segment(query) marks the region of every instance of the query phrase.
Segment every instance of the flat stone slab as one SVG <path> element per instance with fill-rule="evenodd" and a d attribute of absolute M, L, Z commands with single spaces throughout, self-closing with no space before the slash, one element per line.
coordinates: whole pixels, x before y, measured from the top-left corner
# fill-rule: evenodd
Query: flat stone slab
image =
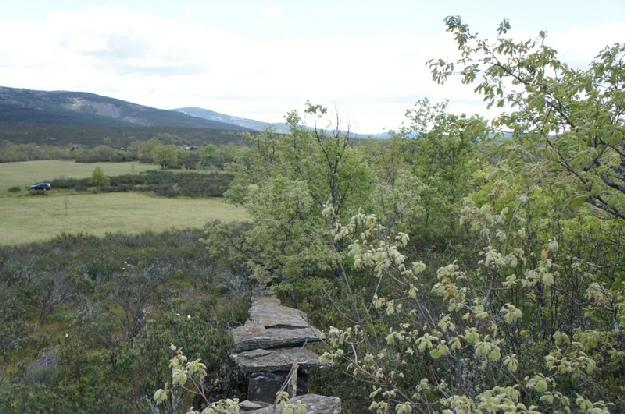
<path fill-rule="evenodd" d="M 309 326 L 306 313 L 296 309 L 282 306 L 277 298 L 269 297 L 260 297 L 253 300 L 249 313 L 249 320 L 242 326 L 235 328 L 232 332 L 235 348 L 235 352 L 239 352 L 261 348 L 270 348 L 301 345 L 307 342 L 320 341 L 320 331 Z"/>
<path fill-rule="evenodd" d="M 255 411 L 262 408 L 269 406 L 270 404 L 261 401 L 257 401 L 243 400 L 239 405 L 240 410 L 244 412 Z"/>
<path fill-rule="evenodd" d="M 247 351 L 261 348 L 265 349 L 270 348 L 294 346 L 299 346 L 309 342 L 319 341 L 321 337 L 319 331 L 313 327 L 291 329 L 287 328 L 270 328 L 248 321 L 242 326 L 235 328 L 232 332 L 235 352 Z"/>
<path fill-rule="evenodd" d="M 294 308 L 287 307 L 281 305 L 279 299 L 271 297 L 259 297 L 254 300 L 250 309 L 248 320 L 262 326 L 273 328 L 304 328 L 309 327 L 306 313 Z"/>
<path fill-rule="evenodd" d="M 292 399 L 293 402 L 301 401 L 306 407 L 306 414 L 340 414 L 341 410 L 341 400 L 337 397 L 326 397 L 310 393 Z M 271 405 L 252 412 L 255 414 L 279 414 L 280 410 L 278 406 Z"/>
<path fill-rule="evenodd" d="M 300 368 L 315 368 L 321 365 L 317 354 L 302 347 L 293 347 L 291 348 L 258 349 L 232 354 L 231 357 L 243 373 L 248 373 L 262 371 L 268 372 L 285 371 L 289 371 L 295 361 L 297 362 Z"/>

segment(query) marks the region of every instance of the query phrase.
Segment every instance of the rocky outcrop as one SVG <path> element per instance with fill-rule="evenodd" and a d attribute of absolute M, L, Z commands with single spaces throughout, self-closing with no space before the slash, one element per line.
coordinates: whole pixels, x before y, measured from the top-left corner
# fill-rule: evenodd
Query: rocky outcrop
<path fill-rule="evenodd" d="M 309 414 L 331 414 L 340 413 L 340 399 L 335 397 L 325 397 L 314 394 L 306 394 L 308 390 L 308 370 L 321 367 L 318 355 L 304 347 L 307 343 L 320 340 L 320 332 L 309 324 L 305 313 L 296 309 L 282 306 L 277 298 L 258 295 L 253 301 L 249 314 L 249 319 L 244 325 L 233 330 L 234 349 L 230 356 L 246 379 L 247 385 L 247 400 L 241 403 L 244 412 L 263 413 L 272 413 L 277 409 L 274 403 L 278 392 L 285 391 L 296 395 L 292 401 L 303 401 Z M 269 406 L 260 409 L 264 404 Z"/>

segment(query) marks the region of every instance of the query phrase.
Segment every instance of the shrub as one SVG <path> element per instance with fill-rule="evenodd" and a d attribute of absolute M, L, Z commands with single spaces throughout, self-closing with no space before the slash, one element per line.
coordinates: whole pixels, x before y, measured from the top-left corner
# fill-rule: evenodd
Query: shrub
<path fill-rule="evenodd" d="M 236 377 L 227 353 L 233 347 L 228 330 L 246 319 L 250 296 L 220 287 L 216 269 L 223 267 L 218 256 L 210 254 L 198 239 L 203 235 L 199 229 L 134 235 L 110 234 L 103 237 L 64 234 L 51 241 L 12 247 L 0 247 L 0 336 L 0 365 L 12 367 L 0 373 L 0 412 L 102 413 L 149 412 L 149 403 L 155 389 L 162 387 L 162 378 L 168 371 L 169 345 L 174 343 L 206 363 L 208 377 L 206 389 L 212 400 L 226 398 L 234 391 Z M 29 321 L 43 312 L 48 313 L 46 329 L 33 330 Z M 55 362 L 43 371 L 32 364 L 34 356 Z"/>
<path fill-rule="evenodd" d="M 22 190 L 21 187 L 17 186 L 13 186 L 8 188 L 8 192 L 20 192 Z"/>
<path fill-rule="evenodd" d="M 168 171 L 148 171 L 140 174 L 126 174 L 112 177 L 108 177 L 108 183 L 100 184 L 99 192 L 153 192 L 159 196 L 168 197 L 184 196 L 189 197 L 221 197 L 228 188 L 233 178 L 232 174 L 216 173 L 175 173 Z M 73 189 L 77 191 L 89 191 L 95 184 L 92 178 L 77 179 L 73 178 L 58 178 L 50 181 L 53 188 L 60 188 Z"/>

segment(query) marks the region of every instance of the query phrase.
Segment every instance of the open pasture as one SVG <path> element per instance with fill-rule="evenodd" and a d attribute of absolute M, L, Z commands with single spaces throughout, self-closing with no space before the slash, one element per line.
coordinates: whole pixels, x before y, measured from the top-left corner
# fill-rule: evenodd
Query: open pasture
<path fill-rule="evenodd" d="M 152 169 L 157 169 L 158 165 L 135 162 L 109 162 L 87 163 L 77 163 L 72 161 L 56 160 L 45 160 L 41 161 L 31 161 L 4 163 L 0 163 L 0 193 L 5 193 L 9 187 L 18 186 L 23 188 L 39 181 L 63 177 L 81 178 L 90 177 L 93 171 L 97 167 L 101 167 L 107 176 L 112 176 L 139 172 Z"/>
<path fill-rule="evenodd" d="M 103 235 L 108 232 L 138 233 L 145 231 L 162 231 L 173 228 L 200 228 L 209 221 L 217 219 L 224 221 L 246 220 L 250 218 L 244 209 L 232 206 L 217 198 L 208 199 L 164 198 L 135 193 L 103 193 L 101 194 L 50 194 L 46 196 L 30 196 L 0 197 L 0 211 L 2 215 L 0 222 L 0 244 L 5 245 L 19 244 L 49 239 L 61 233 L 85 233 L 97 235 Z"/>

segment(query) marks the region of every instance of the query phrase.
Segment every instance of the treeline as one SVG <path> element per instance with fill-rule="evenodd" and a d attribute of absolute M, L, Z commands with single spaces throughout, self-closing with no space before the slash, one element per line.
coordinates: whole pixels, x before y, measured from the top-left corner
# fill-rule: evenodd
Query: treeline
<path fill-rule="evenodd" d="M 178 173 L 167 171 L 151 170 L 136 174 L 129 174 L 107 177 L 104 183 L 95 182 L 91 177 L 79 179 L 75 178 L 59 178 L 49 181 L 53 189 L 71 189 L 75 191 L 122 192 L 152 192 L 160 196 L 169 197 L 183 196 L 190 197 L 213 197 L 222 196 L 227 190 L 233 178 L 232 174 L 223 172 L 199 173 L 192 172 Z"/>
<path fill-rule="evenodd" d="M 0 142 L 0 162 L 9 162 L 39 160 L 74 160 L 78 162 L 114 162 L 137 161 L 159 164 L 163 169 L 170 168 L 198 169 L 207 168 L 221 168 L 226 164 L 233 161 L 236 153 L 241 146 L 232 144 L 217 146 L 209 144 L 200 146 L 178 145 L 170 144 L 166 138 L 160 136 L 144 141 L 132 141 L 128 147 L 118 148 L 112 147 L 109 140 L 105 140 L 105 144 L 91 147 L 41 145 L 32 143 L 24 144 L 18 144 L 6 141 Z"/>
<path fill-rule="evenodd" d="M 6 141 L 2 141 L 0 144 L 0 162 L 10 162 L 36 160 L 48 160 L 52 159 L 61 160 L 68 160 L 73 159 L 71 149 L 70 147 L 63 147 L 48 145 L 26 144 L 17 144 Z"/>
<path fill-rule="evenodd" d="M 228 351 L 232 348 L 228 328 L 245 320 L 248 303 L 246 275 L 229 265 L 226 258 L 208 250 L 198 240 L 204 234 L 199 230 L 158 234 L 90 236 L 60 236 L 51 241 L 18 247 L 0 247 L 0 409 L 2 413 L 48 412 L 53 413 L 127 413 L 150 412 L 150 397 L 155 389 L 162 386 L 163 373 L 168 372 L 169 345 L 174 343 L 203 360 L 212 374 L 208 390 L 218 399 L 237 395 L 233 373 L 228 363 Z"/>
<path fill-rule="evenodd" d="M 178 145 L 186 144 L 199 146 L 209 144 L 217 145 L 238 144 L 245 142 L 245 136 L 250 133 L 238 131 L 198 128 L 164 128 L 142 127 L 110 127 L 90 125 L 72 125 L 29 123 L 14 123 L 0 122 L 0 141 L 8 141 L 16 143 L 59 146 L 69 146 L 76 145 L 88 147 L 92 147 L 103 144 L 104 140 L 109 139 L 114 147 L 128 147 L 132 141 L 144 141 L 156 137 L 164 143 Z"/>

